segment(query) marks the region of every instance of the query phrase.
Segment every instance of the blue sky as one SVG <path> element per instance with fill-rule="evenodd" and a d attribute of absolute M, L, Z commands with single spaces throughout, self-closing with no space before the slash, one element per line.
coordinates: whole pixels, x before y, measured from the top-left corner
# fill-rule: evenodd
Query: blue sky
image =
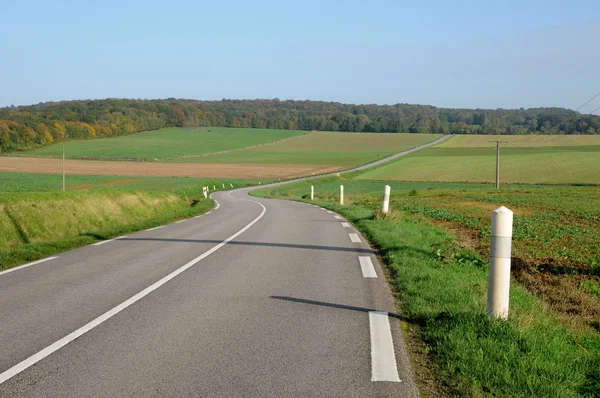
<path fill-rule="evenodd" d="M 32 104 L 47 101 L 116 97 L 125 98 L 191 98 L 198 99 L 253 98 L 307 99 L 356 103 L 419 103 L 443 107 L 504 108 L 551 106 L 577 108 L 600 90 L 600 0 L 542 1 L 360 1 L 186 1 L 79 1 L 0 0 L 0 46 L 4 55 L 0 63 L 0 106 Z M 580 111 L 592 111 L 600 105 L 600 98 Z"/>

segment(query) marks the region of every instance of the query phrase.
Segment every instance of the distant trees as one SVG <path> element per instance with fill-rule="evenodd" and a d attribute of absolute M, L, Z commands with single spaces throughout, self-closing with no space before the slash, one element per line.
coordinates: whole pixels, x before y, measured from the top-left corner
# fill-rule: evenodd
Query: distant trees
<path fill-rule="evenodd" d="M 510 110 L 500 109 L 492 110 L 446 109 L 429 106 L 403 104 L 389 105 L 357 105 L 328 102 L 265 100 L 239 100 L 203 101 L 170 99 L 164 100 L 137 100 L 107 99 L 92 101 L 74 101 L 51 103 L 42 103 L 32 106 L 0 108 L 0 152 L 25 150 L 69 139 L 89 139 L 124 135 L 171 126 L 213 126 L 358 132 L 390 132 L 451 134 L 513 134 L 517 135 L 534 134 L 600 134 L 600 117 L 580 114 L 563 108 L 543 108 Z"/>

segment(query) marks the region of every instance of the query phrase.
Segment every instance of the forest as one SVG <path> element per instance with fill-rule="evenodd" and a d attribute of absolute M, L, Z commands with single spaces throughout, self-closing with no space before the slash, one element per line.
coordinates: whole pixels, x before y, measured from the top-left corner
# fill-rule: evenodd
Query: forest
<path fill-rule="evenodd" d="M 453 109 L 422 105 L 401 104 L 389 105 L 356 105 L 331 102 L 282 100 L 276 99 L 204 101 L 179 99 L 144 100 L 126 99 L 105 99 L 40 103 L 36 105 L 0 108 L 0 153 L 26 150 L 66 140 L 112 137 L 168 127 L 187 126 L 207 126 L 310 130 L 352 132 L 384 132 L 452 134 L 522 135 L 531 134 L 600 134 L 600 116 L 586 115 L 562 108 L 500 109 Z"/>

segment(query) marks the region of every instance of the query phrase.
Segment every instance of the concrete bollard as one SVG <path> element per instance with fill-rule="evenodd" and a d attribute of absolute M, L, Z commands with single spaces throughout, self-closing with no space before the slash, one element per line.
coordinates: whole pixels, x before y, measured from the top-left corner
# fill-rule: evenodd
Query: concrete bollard
<path fill-rule="evenodd" d="M 384 215 L 388 213 L 389 209 L 389 202 L 390 198 L 391 188 L 389 185 L 386 185 L 384 189 L 384 193 L 383 197 L 382 206 L 381 210 Z"/>
<path fill-rule="evenodd" d="M 509 308 L 509 290 L 510 282 L 511 252 L 513 221 L 513 212 L 506 207 L 502 206 L 492 212 L 492 231 L 490 253 L 490 262 L 488 282 L 488 314 L 493 318 L 507 319 Z"/>
<path fill-rule="evenodd" d="M 342 185 L 340 185 L 340 205 L 343 205 L 344 203 L 344 186 Z"/>
<path fill-rule="evenodd" d="M 311 186 L 311 190 L 310 199 L 313 200 L 314 200 L 314 186 Z"/>

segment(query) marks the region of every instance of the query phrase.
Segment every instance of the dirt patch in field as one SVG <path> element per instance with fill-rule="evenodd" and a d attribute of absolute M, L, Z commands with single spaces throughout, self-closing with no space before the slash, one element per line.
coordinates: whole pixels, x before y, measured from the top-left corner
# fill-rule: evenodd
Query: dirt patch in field
<path fill-rule="evenodd" d="M 247 178 L 251 179 L 262 178 L 287 178 L 332 172 L 341 170 L 344 166 L 318 166 L 285 164 L 281 165 L 273 164 L 240 164 L 164 163 L 142 162 L 104 161 L 65 160 L 66 174 L 129 176 L 158 176 L 228 178 Z M 57 174 L 61 173 L 61 159 L 53 159 L 11 157 L 0 157 L 0 171 Z"/>

